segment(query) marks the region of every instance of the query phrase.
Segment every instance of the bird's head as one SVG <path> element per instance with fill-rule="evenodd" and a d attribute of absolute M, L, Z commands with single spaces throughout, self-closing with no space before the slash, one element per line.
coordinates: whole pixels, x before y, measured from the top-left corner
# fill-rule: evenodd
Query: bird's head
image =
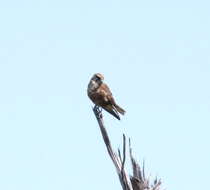
<path fill-rule="evenodd" d="M 103 76 L 102 74 L 98 73 L 97 73 L 93 75 L 88 85 L 88 93 L 91 93 L 98 89 L 103 82 L 104 77 Z"/>
<path fill-rule="evenodd" d="M 104 77 L 102 74 L 98 73 L 94 74 L 91 80 L 95 81 L 98 85 L 99 84 L 103 83 Z"/>

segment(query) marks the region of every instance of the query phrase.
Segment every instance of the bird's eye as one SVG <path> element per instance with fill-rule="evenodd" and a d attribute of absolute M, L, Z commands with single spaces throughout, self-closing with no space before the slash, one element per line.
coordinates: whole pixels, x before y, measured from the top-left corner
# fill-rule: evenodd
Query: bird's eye
<path fill-rule="evenodd" d="M 96 77 L 96 81 L 99 81 L 100 79 L 97 75 Z"/>

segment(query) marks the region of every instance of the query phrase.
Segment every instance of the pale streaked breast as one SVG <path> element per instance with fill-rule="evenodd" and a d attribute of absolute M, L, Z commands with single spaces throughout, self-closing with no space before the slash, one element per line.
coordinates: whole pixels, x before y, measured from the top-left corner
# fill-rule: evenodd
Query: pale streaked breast
<path fill-rule="evenodd" d="M 95 91 L 97 91 L 95 90 L 99 87 L 98 83 L 94 82 L 96 81 L 91 80 L 88 85 L 88 93 L 93 93 Z"/>

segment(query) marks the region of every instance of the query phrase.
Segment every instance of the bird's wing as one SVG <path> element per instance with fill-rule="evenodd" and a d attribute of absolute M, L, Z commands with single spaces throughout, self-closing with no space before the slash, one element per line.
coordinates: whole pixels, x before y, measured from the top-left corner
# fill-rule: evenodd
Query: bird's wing
<path fill-rule="evenodd" d="M 104 82 L 100 87 L 100 93 L 104 95 L 103 96 L 106 102 L 111 103 L 113 105 L 115 105 L 115 101 L 109 88 Z"/>
<path fill-rule="evenodd" d="M 106 84 L 103 83 L 99 88 L 98 93 L 97 93 L 99 97 L 100 101 L 99 105 L 119 120 L 120 120 L 119 114 L 118 113 L 115 107 L 113 106 L 115 105 L 114 98 L 113 99 L 112 94 L 109 88 Z"/>
<path fill-rule="evenodd" d="M 111 92 L 109 88 L 106 84 L 103 83 L 101 86 L 101 93 L 103 93 L 103 95 L 108 103 L 109 104 L 111 105 L 113 110 L 117 113 L 119 112 L 120 113 L 123 115 L 125 114 L 125 110 L 123 109 L 118 105 L 117 105 Z"/>

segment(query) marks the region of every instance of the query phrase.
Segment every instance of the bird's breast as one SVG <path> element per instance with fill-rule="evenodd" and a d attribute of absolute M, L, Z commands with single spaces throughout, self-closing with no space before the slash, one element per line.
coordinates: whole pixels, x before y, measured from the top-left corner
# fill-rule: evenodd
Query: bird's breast
<path fill-rule="evenodd" d="M 98 84 L 94 81 L 91 80 L 88 85 L 88 92 L 91 93 L 95 92 L 97 90 L 98 86 Z"/>

